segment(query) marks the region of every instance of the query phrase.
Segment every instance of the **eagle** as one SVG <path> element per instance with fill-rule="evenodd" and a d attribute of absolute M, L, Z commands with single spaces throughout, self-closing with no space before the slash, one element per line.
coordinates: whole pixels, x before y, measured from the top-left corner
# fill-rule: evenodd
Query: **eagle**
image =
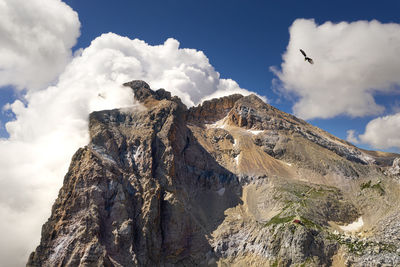
<path fill-rule="evenodd" d="M 300 51 L 303 55 L 305 57 L 305 61 L 307 61 L 311 64 L 314 64 L 313 60 L 311 58 L 307 57 L 306 53 L 301 49 L 300 50 Z"/>

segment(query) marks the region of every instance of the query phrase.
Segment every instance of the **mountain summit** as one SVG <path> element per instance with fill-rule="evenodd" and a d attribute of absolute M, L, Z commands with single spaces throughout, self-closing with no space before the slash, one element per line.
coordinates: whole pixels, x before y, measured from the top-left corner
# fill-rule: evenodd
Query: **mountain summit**
<path fill-rule="evenodd" d="M 144 81 L 133 81 L 123 84 L 133 89 L 136 100 L 141 103 L 139 107 L 92 112 L 89 119 L 90 143 L 75 153 L 50 217 L 43 227 L 40 245 L 30 256 L 27 266 L 300 266 L 357 266 L 400 265 L 399 161 L 397 154 L 363 150 L 266 103 L 256 96 L 233 95 L 204 102 L 197 107 L 187 108 L 179 98 L 162 89 L 154 91 Z"/>

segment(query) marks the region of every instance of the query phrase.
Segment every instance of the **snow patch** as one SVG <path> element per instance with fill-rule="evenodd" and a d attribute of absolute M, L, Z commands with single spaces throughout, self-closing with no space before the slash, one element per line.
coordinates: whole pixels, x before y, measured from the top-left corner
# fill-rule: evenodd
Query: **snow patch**
<path fill-rule="evenodd" d="M 114 159 L 108 154 L 107 153 L 106 149 L 103 147 L 95 145 L 93 145 L 90 147 L 94 150 L 92 151 L 98 152 L 96 153 L 100 155 L 99 156 L 105 160 L 115 163 L 116 163 Z"/>
<path fill-rule="evenodd" d="M 392 167 L 389 168 L 389 173 L 393 175 L 397 175 L 400 174 L 400 158 L 396 158 L 393 162 Z"/>
<path fill-rule="evenodd" d="M 72 234 L 68 235 L 63 235 L 58 237 L 55 241 L 53 247 L 53 253 L 50 255 L 49 260 L 50 263 L 55 263 L 56 261 L 64 256 L 66 248 L 69 246 L 74 239 L 74 234 L 81 229 L 82 229 L 82 225 L 80 220 L 75 218 L 75 219 L 69 227 L 68 225 L 68 232 Z"/>
<path fill-rule="evenodd" d="M 288 166 L 292 166 L 292 164 L 290 163 L 285 162 Z"/>
<path fill-rule="evenodd" d="M 336 144 L 342 147 L 344 147 L 346 148 L 358 158 L 368 164 L 372 164 L 375 163 L 375 160 L 370 156 L 348 145 L 347 144 L 337 140 L 325 136 L 324 138 L 329 142 L 335 143 Z"/>
<path fill-rule="evenodd" d="M 139 158 L 143 157 L 144 153 L 143 147 L 141 146 L 140 146 L 135 149 L 137 150 L 134 150 L 133 158 L 135 162 L 137 162 Z"/>
<path fill-rule="evenodd" d="M 362 217 L 359 217 L 357 221 L 354 221 L 354 222 L 344 226 L 339 226 L 343 231 L 350 232 L 356 231 L 360 230 L 363 225 L 364 225 Z"/>
<path fill-rule="evenodd" d="M 234 158 L 237 165 L 239 164 L 239 160 L 240 154 L 239 154 Z"/>
<path fill-rule="evenodd" d="M 223 188 L 219 189 L 217 192 L 219 196 L 223 196 L 225 191 L 225 190 L 224 186 Z"/>
<path fill-rule="evenodd" d="M 235 138 L 234 140 L 233 147 L 237 147 L 239 143 Z"/>
<path fill-rule="evenodd" d="M 69 245 L 73 238 L 72 236 L 64 236 L 56 240 L 56 244 L 54 248 L 53 249 L 53 253 L 50 255 L 49 262 L 54 262 L 58 259 L 56 258 L 60 258 L 64 255 L 62 255 L 65 249 Z"/>
<path fill-rule="evenodd" d="M 369 163 L 367 164 L 371 164 L 375 163 L 375 160 L 371 157 L 363 153 L 361 153 L 360 157 L 363 161 Z"/>
<path fill-rule="evenodd" d="M 254 130 L 248 129 L 247 131 L 254 135 L 258 135 L 260 133 L 265 132 L 262 130 Z"/>
<path fill-rule="evenodd" d="M 206 127 L 209 128 L 220 128 L 224 129 L 228 126 L 226 117 L 212 124 L 206 124 Z"/>

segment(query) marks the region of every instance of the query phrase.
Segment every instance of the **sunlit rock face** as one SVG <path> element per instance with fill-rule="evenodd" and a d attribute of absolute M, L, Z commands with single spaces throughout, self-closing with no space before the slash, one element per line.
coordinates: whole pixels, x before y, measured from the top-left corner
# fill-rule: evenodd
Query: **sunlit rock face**
<path fill-rule="evenodd" d="M 280 266 L 300 265 L 313 266 L 384 264 L 400 264 L 400 241 L 394 237 L 400 230 L 398 206 L 398 176 L 392 171 L 398 164 L 397 155 L 364 151 L 264 102 L 255 95 L 246 96 L 234 95 L 208 101 L 188 109 L 179 99 L 163 89 L 153 91 L 144 81 L 133 81 L 123 84 L 133 89 L 136 100 L 142 105 L 131 108 L 100 111 L 91 113 L 89 122 L 90 143 L 76 152 L 53 207 L 51 217 L 43 226 L 41 243 L 30 256 L 27 266 Z"/>

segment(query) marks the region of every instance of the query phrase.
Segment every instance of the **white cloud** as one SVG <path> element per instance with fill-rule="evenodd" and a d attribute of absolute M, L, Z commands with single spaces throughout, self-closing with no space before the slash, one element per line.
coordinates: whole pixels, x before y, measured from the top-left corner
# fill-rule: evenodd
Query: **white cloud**
<path fill-rule="evenodd" d="M 321 118 L 330 118 L 342 114 L 353 117 L 379 114 L 385 110 L 383 106 L 377 104 L 374 99 L 374 94 L 378 92 L 386 92 L 394 90 L 400 83 L 400 62 L 397 57 L 400 53 L 400 24 L 383 24 L 377 21 L 359 21 L 351 23 L 343 22 L 336 24 L 328 22 L 318 26 L 313 20 L 297 19 L 290 28 L 290 40 L 286 51 L 283 56 L 283 62 L 280 70 L 271 68 L 281 81 L 283 85 L 277 88 L 284 94 L 292 93 L 299 97 L 293 108 L 294 113 L 304 119 Z M 298 50 L 302 49 L 314 60 L 315 64 L 310 66 Z"/>
<path fill-rule="evenodd" d="M 347 137 L 346 139 L 347 141 L 352 143 L 354 144 L 358 144 L 359 142 L 358 137 L 357 139 L 355 130 L 349 130 L 345 133 L 347 133 Z"/>
<path fill-rule="evenodd" d="M 264 96 L 258 95 L 257 93 L 253 92 L 249 92 L 248 90 L 240 88 L 236 82 L 234 80 L 230 79 L 220 79 L 219 83 L 217 87 L 217 90 L 212 93 L 209 95 L 203 96 L 200 101 L 201 102 L 215 98 L 219 98 L 230 95 L 235 94 L 249 95 L 249 93 L 255 94 L 256 95 L 264 101 L 268 103 L 270 101 Z"/>
<path fill-rule="evenodd" d="M 19 89 L 31 89 L 36 90 L 47 86 L 50 82 L 54 81 L 71 58 L 71 49 L 79 35 L 80 24 L 77 13 L 64 3 L 59 0 L 0 0 L 0 86 L 12 85 Z"/>
<path fill-rule="evenodd" d="M 167 39 L 164 44 L 156 46 L 151 46 L 141 40 L 136 39 L 132 40 L 111 33 L 103 35 L 99 38 L 93 41 L 90 47 L 83 52 L 83 57 L 92 57 L 95 53 L 98 58 L 100 52 L 102 57 L 109 57 L 106 62 L 111 62 L 107 64 L 114 64 L 109 75 L 113 76 L 120 75 L 118 82 L 122 82 L 134 79 L 141 79 L 149 83 L 152 88 L 165 88 L 174 95 L 178 95 L 186 105 L 194 105 L 199 103 L 206 96 L 213 94 L 217 92 L 221 95 L 231 94 L 233 92 L 240 92 L 244 94 L 249 94 L 249 92 L 240 88 L 238 84 L 234 81 L 229 79 L 220 79 L 219 73 L 215 71 L 202 51 L 198 51 L 194 49 L 183 49 L 179 48 L 179 42 L 172 38 Z"/>
<path fill-rule="evenodd" d="M 392 148 L 400 148 L 400 113 L 395 113 L 397 114 L 377 118 L 370 121 L 367 125 L 364 134 L 358 136 L 361 141 L 368 144 L 375 148 L 383 149 Z"/>
<path fill-rule="evenodd" d="M 25 97 L 27 104 L 17 101 L 6 107 L 15 113 L 16 120 L 5 125 L 10 134 L 9 140 L 0 140 L 0 187 L 2 191 L 0 195 L 0 217 L 5 219 L 0 222 L 0 228 L 3 232 L 0 241 L 0 258 L 9 259 L 6 266 L 21 265 L 26 262 L 28 255 L 39 243 L 40 227 L 50 214 L 51 205 L 56 197 L 72 155 L 77 149 L 88 142 L 87 121 L 90 111 L 131 106 L 135 104 L 130 88 L 122 87 L 122 83 L 136 79 L 146 80 L 154 90 L 162 87 L 179 96 L 188 105 L 198 104 L 207 95 L 226 95 L 234 92 L 251 93 L 240 88 L 235 81 L 220 78 L 203 52 L 192 49 L 179 49 L 179 42 L 173 39 L 166 40 L 164 44 L 152 46 L 138 39 L 133 40 L 110 33 L 103 35 L 92 41 L 91 45 L 78 53 L 59 78 L 58 83 L 40 91 L 29 91 Z"/>

